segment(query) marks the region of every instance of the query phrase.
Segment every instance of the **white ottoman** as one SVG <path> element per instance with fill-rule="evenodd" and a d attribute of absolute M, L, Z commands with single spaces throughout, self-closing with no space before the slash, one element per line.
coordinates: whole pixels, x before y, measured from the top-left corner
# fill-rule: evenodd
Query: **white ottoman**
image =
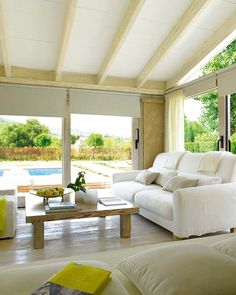
<path fill-rule="evenodd" d="M 0 239 L 13 237 L 15 236 L 16 226 L 16 209 L 17 211 L 16 204 L 16 196 L 14 195 L 9 195 L 5 198 L 7 199 L 6 210 L 6 227 L 4 235 L 0 237 Z M 1 190 L 0 193 L 1 196 L 5 195 Z"/>

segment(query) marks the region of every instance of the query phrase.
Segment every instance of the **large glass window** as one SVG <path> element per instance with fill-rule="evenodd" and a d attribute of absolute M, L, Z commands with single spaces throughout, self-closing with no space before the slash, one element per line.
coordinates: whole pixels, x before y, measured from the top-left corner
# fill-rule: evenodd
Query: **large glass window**
<path fill-rule="evenodd" d="M 210 92 L 185 101 L 185 146 L 186 150 L 204 152 L 219 149 L 223 149 L 228 150 L 230 147 L 228 141 L 229 137 L 231 141 L 231 151 L 236 154 L 236 94 L 231 94 L 230 108 L 225 97 L 218 97 L 218 92 Z M 214 57 L 198 72 L 198 76 L 205 76 L 214 72 L 220 69 L 228 67 L 236 62 L 236 40 L 235 40 Z M 219 107 L 220 109 L 220 123 L 219 120 Z M 220 100 L 221 104 L 219 106 L 219 98 Z"/>
<path fill-rule="evenodd" d="M 11 116 L 0 116 L 0 183 L 12 185 L 14 184 L 18 187 L 18 191 L 26 191 L 36 186 L 61 185 L 62 183 L 62 164 L 61 159 L 62 155 L 61 140 L 62 131 L 60 118 L 33 117 Z"/>
<path fill-rule="evenodd" d="M 71 179 L 74 181 L 79 171 L 83 170 L 87 173 L 85 175 L 86 183 L 91 185 L 93 184 L 100 187 L 105 186 L 110 183 L 112 173 L 129 170 L 132 168 L 131 149 L 132 118 L 126 117 L 111 116 L 91 115 L 80 115 L 72 114 L 71 119 Z"/>
<path fill-rule="evenodd" d="M 213 151 L 218 149 L 219 128 L 218 129 L 219 124 L 218 113 L 219 115 L 218 106 L 218 92 L 210 92 L 203 95 L 193 98 L 185 100 L 184 108 L 185 112 L 185 150 L 193 152 L 202 152 Z"/>

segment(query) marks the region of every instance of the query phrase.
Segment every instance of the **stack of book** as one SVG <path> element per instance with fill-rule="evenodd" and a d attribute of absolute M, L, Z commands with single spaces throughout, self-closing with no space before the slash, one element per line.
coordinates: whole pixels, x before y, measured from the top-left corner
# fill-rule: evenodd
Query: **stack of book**
<path fill-rule="evenodd" d="M 74 262 L 69 262 L 63 269 L 53 276 L 47 281 L 41 285 L 38 289 L 31 293 L 31 295 L 51 295 L 66 294 L 81 295 L 79 294 L 88 295 L 99 295 L 109 282 L 111 278 L 111 272 L 107 270 L 95 267 L 88 265 L 84 265 L 78 264 Z"/>
<path fill-rule="evenodd" d="M 45 212 L 48 213 L 62 212 L 69 211 L 73 211 L 81 209 L 75 204 L 71 202 L 50 202 L 46 205 L 45 206 Z"/>

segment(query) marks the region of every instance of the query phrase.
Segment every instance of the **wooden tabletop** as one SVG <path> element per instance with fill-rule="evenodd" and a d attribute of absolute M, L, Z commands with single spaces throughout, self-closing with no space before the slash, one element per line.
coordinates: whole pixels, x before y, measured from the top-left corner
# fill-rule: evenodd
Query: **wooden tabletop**
<path fill-rule="evenodd" d="M 30 194 L 26 195 L 26 222 L 29 223 L 57 220 L 68 219 L 84 218 L 93 217 L 101 217 L 115 215 L 131 214 L 135 213 L 139 213 L 139 209 L 138 206 L 130 202 L 126 201 L 127 205 L 105 206 L 98 202 L 96 205 L 88 205 L 81 203 L 77 203 L 81 210 L 71 211 L 67 211 L 52 213 L 45 213 L 45 206 L 43 202 L 43 198 L 41 197 Z M 54 198 L 49 201 L 52 202 L 61 201 L 61 198 Z M 71 201 L 74 202 L 74 197 L 72 193 L 71 197 Z"/>

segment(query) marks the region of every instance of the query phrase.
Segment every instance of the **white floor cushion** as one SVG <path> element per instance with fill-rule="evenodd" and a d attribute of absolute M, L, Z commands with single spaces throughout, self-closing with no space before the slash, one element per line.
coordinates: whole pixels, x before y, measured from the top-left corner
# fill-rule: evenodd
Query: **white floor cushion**
<path fill-rule="evenodd" d="M 231 257 L 221 254 L 214 249 L 203 245 L 191 243 L 185 245 L 180 242 L 175 242 L 173 246 L 161 247 L 140 253 L 119 262 L 117 266 L 136 286 L 142 294 L 148 295 L 152 295 L 156 294 L 161 295 L 231 295 L 236 294 L 236 282 L 235 278 L 236 268 L 236 261 Z"/>
<path fill-rule="evenodd" d="M 227 240 L 227 238 L 222 241 L 218 242 L 213 244 L 212 247 L 217 250 L 223 254 L 227 255 L 236 259 L 236 237 L 232 237 L 228 238 Z"/>
<path fill-rule="evenodd" d="M 124 181 L 126 182 L 121 182 L 113 184 L 112 189 L 113 194 L 118 197 L 125 199 L 132 202 L 134 201 L 134 197 L 136 193 L 141 191 L 148 190 L 160 190 L 160 188 L 158 185 L 154 184 L 153 184 L 146 186 L 138 182 L 134 181 Z"/>
<path fill-rule="evenodd" d="M 168 219 L 172 221 L 173 219 L 173 194 L 169 192 L 160 189 L 157 191 L 153 191 L 155 190 L 149 191 L 144 191 L 140 192 L 135 195 L 135 203 L 139 206 L 148 210 L 164 218 Z"/>

